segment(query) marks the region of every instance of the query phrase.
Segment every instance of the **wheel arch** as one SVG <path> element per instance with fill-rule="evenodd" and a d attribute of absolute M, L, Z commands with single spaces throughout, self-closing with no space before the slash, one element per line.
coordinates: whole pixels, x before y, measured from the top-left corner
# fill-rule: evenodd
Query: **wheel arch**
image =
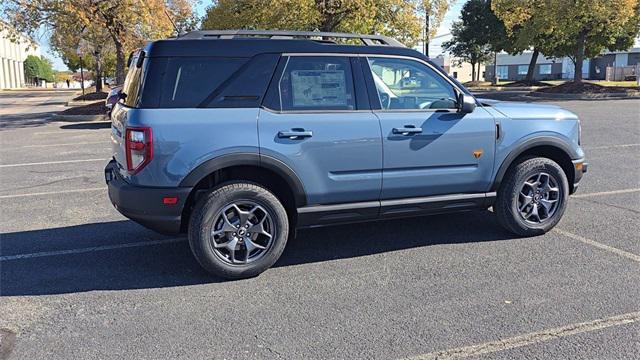
<path fill-rule="evenodd" d="M 575 174 L 572 160 L 578 157 L 578 155 L 569 144 L 555 137 L 549 136 L 531 138 L 527 140 L 514 149 L 510 153 L 501 164 L 496 174 L 491 191 L 497 191 L 507 171 L 522 158 L 528 156 L 538 156 L 548 158 L 559 164 L 565 173 L 569 183 L 570 193 L 573 193 L 574 182 Z"/>
<path fill-rule="evenodd" d="M 193 187 L 186 201 L 182 214 L 182 230 L 186 228 L 193 207 L 203 192 L 226 182 L 237 180 L 245 180 L 263 186 L 273 192 L 281 201 L 290 215 L 291 220 L 295 220 L 296 209 L 307 204 L 306 194 L 302 182 L 292 169 L 282 162 L 274 158 L 254 153 L 237 153 L 225 155 L 208 160 L 197 167 L 181 181 L 180 187 Z"/>

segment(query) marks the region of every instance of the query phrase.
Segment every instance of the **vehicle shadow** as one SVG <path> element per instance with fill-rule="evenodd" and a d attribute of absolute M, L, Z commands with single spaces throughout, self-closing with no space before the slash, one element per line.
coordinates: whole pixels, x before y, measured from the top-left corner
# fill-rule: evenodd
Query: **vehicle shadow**
<path fill-rule="evenodd" d="M 202 270 L 193 257 L 186 240 L 168 241 L 153 245 L 122 247 L 118 245 L 169 239 L 156 234 L 129 221 L 120 221 L 2 234 L 0 240 L 3 257 L 21 254 L 91 248 L 98 246 L 114 246 L 106 250 L 66 253 L 50 256 L 3 260 L 0 267 L 0 296 L 60 294 L 98 290 L 122 290 L 182 286 L 225 281 L 209 275 Z M 491 213 L 483 211 L 385 221 L 302 230 L 298 232 L 298 237 L 290 242 L 275 267 L 283 267 L 351 258 L 422 247 L 429 251 L 428 247 L 440 244 L 453 244 L 505 240 L 514 238 L 499 227 Z M 303 267 L 296 267 L 295 271 L 305 271 Z"/>

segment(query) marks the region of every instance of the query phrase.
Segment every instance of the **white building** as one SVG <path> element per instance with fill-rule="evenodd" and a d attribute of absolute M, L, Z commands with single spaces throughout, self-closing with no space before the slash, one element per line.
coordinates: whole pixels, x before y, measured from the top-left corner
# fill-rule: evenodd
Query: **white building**
<path fill-rule="evenodd" d="M 25 86 L 24 62 L 27 56 L 31 55 L 40 56 L 40 51 L 39 47 L 33 45 L 27 37 L 23 36 L 16 42 L 12 42 L 9 38 L 7 30 L 2 27 L 8 26 L 5 22 L 0 25 L 0 89 L 20 88 Z"/>

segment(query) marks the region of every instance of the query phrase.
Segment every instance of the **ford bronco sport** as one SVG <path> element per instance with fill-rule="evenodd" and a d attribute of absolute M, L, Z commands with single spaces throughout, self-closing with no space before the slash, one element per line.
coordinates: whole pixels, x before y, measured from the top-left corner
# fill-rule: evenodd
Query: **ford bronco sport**
<path fill-rule="evenodd" d="M 587 166 L 580 144 L 580 123 L 575 114 L 554 106 L 479 100 L 423 55 L 387 37 L 335 33 L 264 31 L 197 31 L 175 39 L 155 41 L 133 54 L 121 97 L 112 112 L 113 159 L 104 170 L 110 199 L 119 212 L 140 224 L 163 233 L 187 232 L 190 246 L 198 262 L 211 273 L 228 279 L 255 276 L 275 264 L 296 228 L 488 208 L 492 207 L 500 224 L 519 237 L 546 233 L 558 223 Z"/>

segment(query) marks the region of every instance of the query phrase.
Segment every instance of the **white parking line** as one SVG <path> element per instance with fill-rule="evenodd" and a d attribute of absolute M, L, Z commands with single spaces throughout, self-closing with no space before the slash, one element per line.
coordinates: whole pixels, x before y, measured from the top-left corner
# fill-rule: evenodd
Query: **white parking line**
<path fill-rule="evenodd" d="M 585 150 L 597 150 L 604 149 L 619 148 L 623 148 L 640 146 L 640 143 L 634 143 L 632 144 L 624 144 L 614 145 L 600 146 L 588 147 L 584 147 Z"/>
<path fill-rule="evenodd" d="M 86 134 L 88 135 L 96 132 L 97 131 L 102 132 L 106 132 L 104 133 L 110 132 L 109 128 L 102 128 L 100 129 L 91 129 L 89 133 L 87 130 L 68 130 L 62 129 L 55 131 L 50 131 L 34 132 L 33 135 L 39 135 L 60 134 L 72 135 L 77 134 Z M 100 122 L 95 122 L 98 123 Z"/>
<path fill-rule="evenodd" d="M 481 344 L 457 348 L 415 356 L 408 359 L 417 360 L 429 360 L 458 359 L 492 353 L 562 338 L 588 332 L 595 331 L 615 326 L 619 326 L 629 324 L 640 321 L 640 312 L 634 312 L 625 314 L 554 328 L 494 341 L 488 342 Z"/>
<path fill-rule="evenodd" d="M 100 187 L 98 188 L 91 188 L 71 190 L 64 190 L 48 192 L 30 193 L 21 194 L 7 195 L 0 195 L 0 199 L 5 199 L 36 196 L 54 195 L 59 194 L 74 193 L 85 192 L 100 191 L 104 191 L 108 188 L 104 187 Z"/>
<path fill-rule="evenodd" d="M 117 249 L 148 246 L 175 243 L 185 241 L 187 239 L 182 237 L 180 238 L 173 238 L 161 240 L 157 240 L 140 242 L 119 244 L 98 246 L 94 247 L 74 249 L 42 252 L 13 255 L 0 256 L 0 261 L 7 261 L 25 259 L 54 256 L 85 253 Z"/>
<path fill-rule="evenodd" d="M 86 159 L 72 160 L 58 161 L 44 162 L 26 163 L 12 164 L 8 164 L 0 165 L 0 168 L 14 167 L 31 166 L 43 165 L 60 164 L 72 163 L 85 162 L 107 161 L 110 159 L 101 158 L 99 159 Z"/>
<path fill-rule="evenodd" d="M 15 146 L 8 147 L 4 149 L 2 150 L 8 150 L 26 148 L 43 148 L 47 147 L 70 146 L 87 145 L 98 144 L 110 144 L 110 140 L 103 140 L 105 141 L 87 142 L 64 143 L 54 144 L 33 145 Z"/>
<path fill-rule="evenodd" d="M 563 230 L 555 228 L 553 231 L 565 236 L 584 243 L 613 253 L 630 259 L 637 262 L 640 262 L 640 255 L 638 255 L 607 245 L 601 243 Z"/>
<path fill-rule="evenodd" d="M 640 188 L 631 188 L 633 189 L 628 189 L 609 191 L 601 192 L 589 193 L 573 195 L 570 197 L 577 198 L 583 198 L 595 196 L 609 195 L 622 194 L 637 192 L 640 192 Z"/>

